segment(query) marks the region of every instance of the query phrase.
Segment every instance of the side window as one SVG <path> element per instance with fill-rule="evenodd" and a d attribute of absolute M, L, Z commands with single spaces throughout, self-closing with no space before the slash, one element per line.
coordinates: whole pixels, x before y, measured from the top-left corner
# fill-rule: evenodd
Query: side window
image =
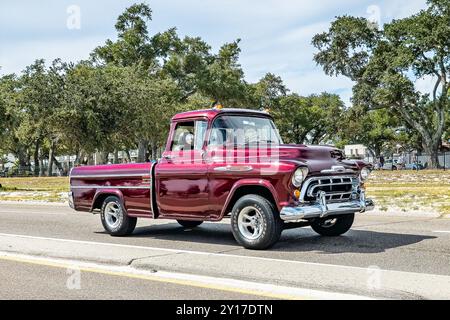
<path fill-rule="evenodd" d="M 203 142 L 206 134 L 207 126 L 207 122 L 202 120 L 195 120 L 197 121 L 181 122 L 176 125 L 176 126 L 171 148 L 171 151 L 201 150 L 203 146 Z"/>
<path fill-rule="evenodd" d="M 208 122 L 206 121 L 195 121 L 194 141 L 194 150 L 201 150 L 203 147 L 203 145 L 205 138 L 207 130 Z"/>

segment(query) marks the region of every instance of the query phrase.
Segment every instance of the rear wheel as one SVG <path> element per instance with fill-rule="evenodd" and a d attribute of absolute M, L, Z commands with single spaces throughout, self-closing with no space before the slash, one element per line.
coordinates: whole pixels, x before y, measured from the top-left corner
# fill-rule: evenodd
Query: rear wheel
<path fill-rule="evenodd" d="M 234 206 L 231 215 L 231 224 L 233 234 L 237 242 L 246 248 L 260 250 L 269 248 L 279 240 L 283 228 L 283 224 L 278 213 L 270 201 L 258 195 L 246 195 L 239 199 Z"/>
<path fill-rule="evenodd" d="M 202 221 L 195 221 L 181 220 L 177 220 L 178 223 L 182 226 L 186 228 L 193 228 L 198 226 L 204 222 Z"/>
<path fill-rule="evenodd" d="M 129 217 L 126 213 L 123 205 L 121 201 L 118 197 L 112 196 L 108 196 L 104 201 L 101 210 L 101 218 L 102 224 L 104 228 L 107 232 L 113 236 L 123 236 L 131 234 L 134 230 L 137 222 L 137 218 L 133 217 Z"/>
<path fill-rule="evenodd" d="M 348 214 L 335 217 L 328 217 L 324 218 L 316 219 L 311 223 L 311 227 L 314 231 L 323 236 L 338 236 L 343 234 L 347 232 L 351 227 L 354 221 L 354 213 Z"/>

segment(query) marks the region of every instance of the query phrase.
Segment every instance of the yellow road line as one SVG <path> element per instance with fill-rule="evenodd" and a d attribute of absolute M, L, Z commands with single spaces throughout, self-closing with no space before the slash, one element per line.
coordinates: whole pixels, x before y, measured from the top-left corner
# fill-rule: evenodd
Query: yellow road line
<path fill-rule="evenodd" d="M 297 300 L 306 300 L 310 298 L 306 297 L 303 297 L 295 295 L 273 293 L 257 290 L 237 288 L 232 286 L 213 284 L 207 284 L 200 281 L 165 278 L 154 275 L 147 275 L 118 271 L 114 271 L 93 267 L 81 267 L 75 264 L 70 264 L 61 262 L 53 262 L 45 260 L 31 259 L 8 256 L 0 256 L 0 260 L 31 264 L 57 268 L 62 268 L 66 269 L 71 268 L 76 268 L 81 271 L 100 274 L 137 279 L 181 285 L 207 289 L 223 291 L 272 298 L 276 299 Z"/>

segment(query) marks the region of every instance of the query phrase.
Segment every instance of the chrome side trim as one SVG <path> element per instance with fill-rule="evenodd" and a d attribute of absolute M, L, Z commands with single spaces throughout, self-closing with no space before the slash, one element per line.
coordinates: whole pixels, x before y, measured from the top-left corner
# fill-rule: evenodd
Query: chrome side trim
<path fill-rule="evenodd" d="M 96 174 L 92 175 L 71 175 L 70 177 L 71 179 L 75 178 L 116 178 L 125 177 L 123 178 L 130 177 L 136 177 L 147 178 L 151 178 L 151 176 L 147 174 Z"/>
<path fill-rule="evenodd" d="M 151 189 L 151 186 L 93 186 L 90 185 L 86 186 L 71 186 L 71 189 Z"/>
<path fill-rule="evenodd" d="M 347 169 L 343 166 L 332 166 L 331 169 L 325 169 L 320 172 L 326 174 L 341 173 L 356 173 L 355 171 L 351 169 Z"/>
<path fill-rule="evenodd" d="M 228 165 L 226 166 L 220 167 L 216 167 L 215 166 L 214 171 L 225 172 L 247 172 L 253 170 L 253 167 L 251 166 L 236 166 Z"/>

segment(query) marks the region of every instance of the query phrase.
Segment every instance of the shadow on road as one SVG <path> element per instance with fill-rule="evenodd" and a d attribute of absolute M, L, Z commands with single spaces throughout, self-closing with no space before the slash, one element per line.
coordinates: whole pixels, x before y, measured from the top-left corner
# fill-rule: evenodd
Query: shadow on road
<path fill-rule="evenodd" d="M 434 239 L 437 237 L 431 236 L 379 232 L 364 230 L 351 230 L 347 233 L 339 237 L 323 237 L 318 235 L 308 228 L 301 228 L 299 229 L 285 230 L 282 235 L 281 240 L 270 250 L 277 251 L 317 251 L 327 254 L 350 253 L 378 253 L 383 252 L 389 249 L 415 244 L 428 239 Z M 136 228 L 135 232 L 129 237 L 134 238 L 150 238 L 173 241 L 225 245 L 239 247 L 232 234 L 230 226 L 226 224 L 206 223 L 194 229 L 185 229 L 176 223 L 167 223 L 153 226 Z"/>

